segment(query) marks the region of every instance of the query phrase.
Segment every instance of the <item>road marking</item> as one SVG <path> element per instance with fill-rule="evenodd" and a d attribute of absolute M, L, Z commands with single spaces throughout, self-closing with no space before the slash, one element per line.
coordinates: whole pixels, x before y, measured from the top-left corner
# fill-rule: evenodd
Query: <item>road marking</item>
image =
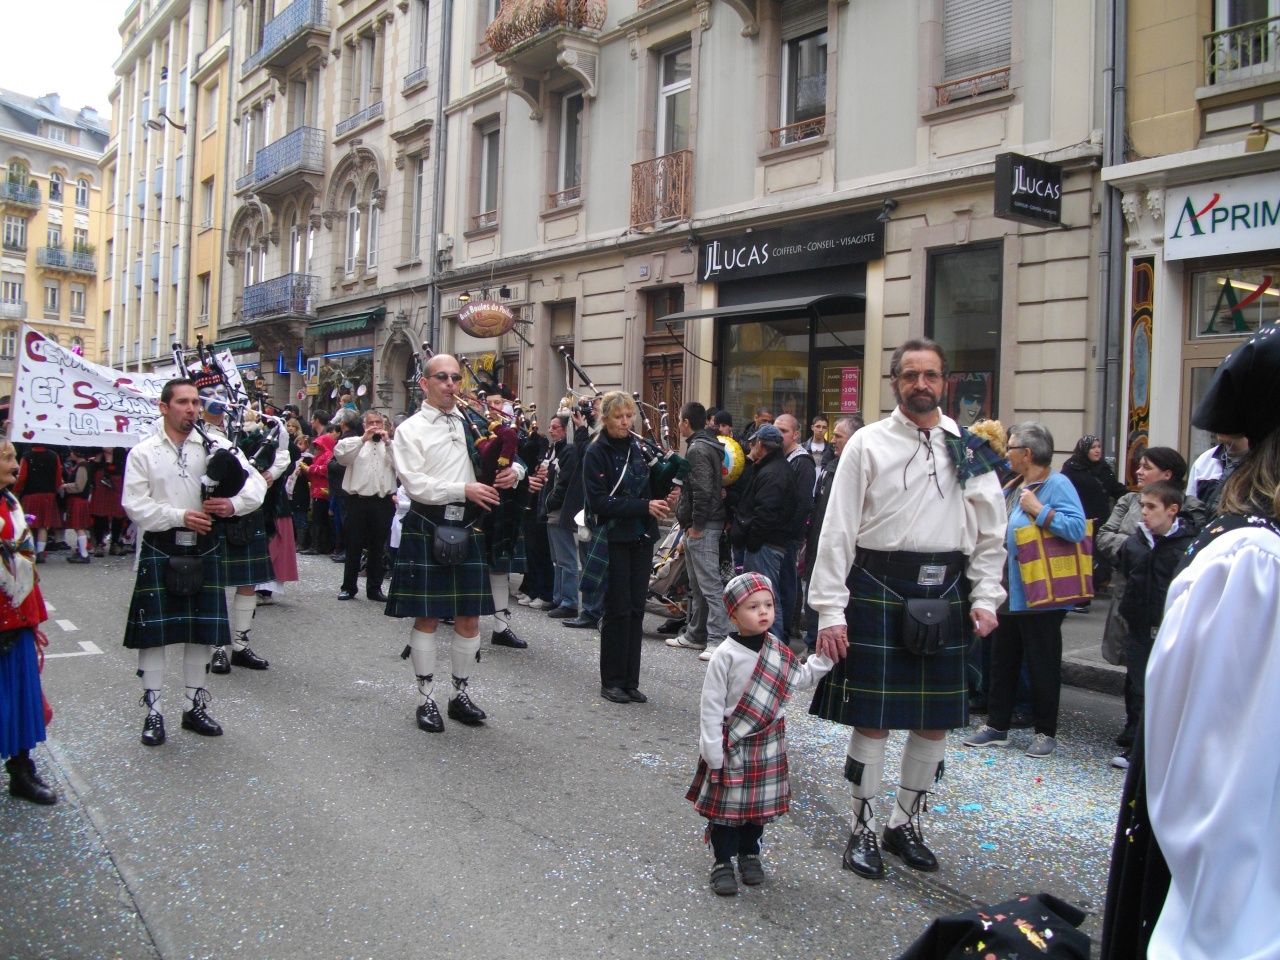
<path fill-rule="evenodd" d="M 46 602 L 45 606 L 47 611 L 53 613 L 51 612 L 56 612 L 56 608 L 52 605 Z"/>
<path fill-rule="evenodd" d="M 45 654 L 45 659 L 86 656 L 91 655 L 100 655 L 104 653 L 93 641 L 79 641 L 78 645 L 83 649 L 79 652 L 65 653 L 49 653 Z"/>
<path fill-rule="evenodd" d="M 63 619 L 59 619 L 55 621 L 64 632 L 73 632 L 78 630 L 75 624 L 68 620 Z"/>

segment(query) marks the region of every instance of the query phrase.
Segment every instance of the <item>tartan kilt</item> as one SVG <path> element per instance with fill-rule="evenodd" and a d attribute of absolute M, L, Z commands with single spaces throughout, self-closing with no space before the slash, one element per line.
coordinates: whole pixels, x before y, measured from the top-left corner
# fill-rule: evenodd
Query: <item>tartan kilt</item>
<path fill-rule="evenodd" d="M 966 665 L 972 634 L 967 620 L 969 583 L 963 573 L 949 584 L 927 587 L 911 581 L 885 577 L 876 578 L 856 566 L 848 579 L 850 598 L 846 613 L 849 645 L 847 654 L 817 686 L 809 713 L 845 725 L 877 729 L 946 730 L 967 726 L 969 721 Z M 908 652 L 900 641 L 903 603 L 886 589 L 885 585 L 905 599 L 950 597 L 952 639 L 940 654 L 920 657 Z"/>
<path fill-rule="evenodd" d="M 90 530 L 93 525 L 93 520 L 89 510 L 89 503 L 87 498 L 74 496 L 67 498 L 66 525 L 67 529 L 84 530 Z"/>
<path fill-rule="evenodd" d="M 726 824 L 765 823 L 779 818 L 789 812 L 790 790 L 785 735 L 785 717 L 779 717 L 775 724 L 755 735 L 738 742 L 733 749 L 741 763 L 740 776 L 734 777 L 738 782 L 726 785 L 724 775 L 730 768 L 730 755 L 726 752 L 725 765 L 713 779 L 705 760 L 700 756 L 694 780 L 684 796 L 694 803 L 696 812 L 714 822 Z"/>
<path fill-rule="evenodd" d="M 127 516 L 122 505 L 122 493 L 123 475 L 115 479 L 111 487 L 107 487 L 100 480 L 94 487 L 89 502 L 89 514 L 94 517 L 104 517 L 112 519 L 123 518 Z"/>
<path fill-rule="evenodd" d="M 24 512 L 31 515 L 35 518 L 30 524 L 31 529 L 62 529 L 64 525 L 56 494 L 52 493 L 25 494 L 20 499 Z"/>
<path fill-rule="evenodd" d="M 173 597 L 164 584 L 167 555 L 144 540 L 141 546 L 134 590 L 130 605 L 123 645 L 129 649 L 160 647 L 178 643 L 193 643 L 223 646 L 231 641 L 227 616 L 220 539 L 203 557 L 204 584 L 200 593 L 188 598 Z"/>
<path fill-rule="evenodd" d="M 246 546 L 234 546 L 226 541 L 226 524 L 215 523 L 214 528 L 221 545 L 223 568 L 223 586 L 228 587 L 255 586 L 276 579 L 271 562 L 263 512 L 260 508 L 247 515 L 253 531 L 250 541 Z"/>
<path fill-rule="evenodd" d="M 385 615 L 398 618 L 480 616 L 494 614 L 494 606 L 483 532 L 472 526 L 467 559 L 455 565 L 442 565 L 435 561 L 432 550 L 435 529 L 427 520 L 411 510 L 404 516 L 400 543 L 392 573 Z"/>

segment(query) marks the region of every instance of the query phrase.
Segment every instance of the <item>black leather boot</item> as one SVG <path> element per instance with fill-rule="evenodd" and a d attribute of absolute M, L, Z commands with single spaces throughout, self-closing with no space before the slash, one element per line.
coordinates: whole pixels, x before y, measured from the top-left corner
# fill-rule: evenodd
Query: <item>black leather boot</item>
<path fill-rule="evenodd" d="M 57 793 L 41 780 L 35 770 L 34 763 L 28 755 L 17 755 L 6 761 L 5 766 L 10 775 L 9 792 L 12 796 L 42 805 L 50 805 L 57 802 Z"/>

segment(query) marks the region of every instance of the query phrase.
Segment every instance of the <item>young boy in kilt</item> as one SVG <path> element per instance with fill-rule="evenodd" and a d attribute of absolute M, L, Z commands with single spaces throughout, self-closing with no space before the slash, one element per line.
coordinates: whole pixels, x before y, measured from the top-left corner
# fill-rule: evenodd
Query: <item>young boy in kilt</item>
<path fill-rule="evenodd" d="M 699 760 L 695 779 L 685 796 L 708 821 L 707 838 L 715 856 L 709 883 L 716 894 L 729 897 L 738 893 L 733 861 L 736 856 L 742 883 L 753 887 L 765 879 L 759 852 L 764 825 L 788 812 L 790 795 L 783 709 L 793 691 L 811 688 L 833 667 L 833 661 L 817 654 L 802 663 L 769 632 L 775 618 L 776 595 L 771 581 L 760 573 L 744 573 L 731 580 L 724 590 L 724 600 L 734 632 L 716 648 L 710 660 L 702 691 Z"/>

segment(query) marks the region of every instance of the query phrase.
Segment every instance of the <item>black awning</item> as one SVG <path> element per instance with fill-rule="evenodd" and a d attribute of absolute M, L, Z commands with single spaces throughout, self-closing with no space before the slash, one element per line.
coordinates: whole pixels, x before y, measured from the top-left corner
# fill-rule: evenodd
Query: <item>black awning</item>
<path fill-rule="evenodd" d="M 845 312 L 860 312 L 865 310 L 866 297 L 862 294 L 827 294 L 815 296 L 740 304 L 683 311 L 658 318 L 657 322 L 662 323 L 709 317 L 735 317 L 759 315 L 804 315 L 816 312 L 820 314 L 833 314 Z"/>

